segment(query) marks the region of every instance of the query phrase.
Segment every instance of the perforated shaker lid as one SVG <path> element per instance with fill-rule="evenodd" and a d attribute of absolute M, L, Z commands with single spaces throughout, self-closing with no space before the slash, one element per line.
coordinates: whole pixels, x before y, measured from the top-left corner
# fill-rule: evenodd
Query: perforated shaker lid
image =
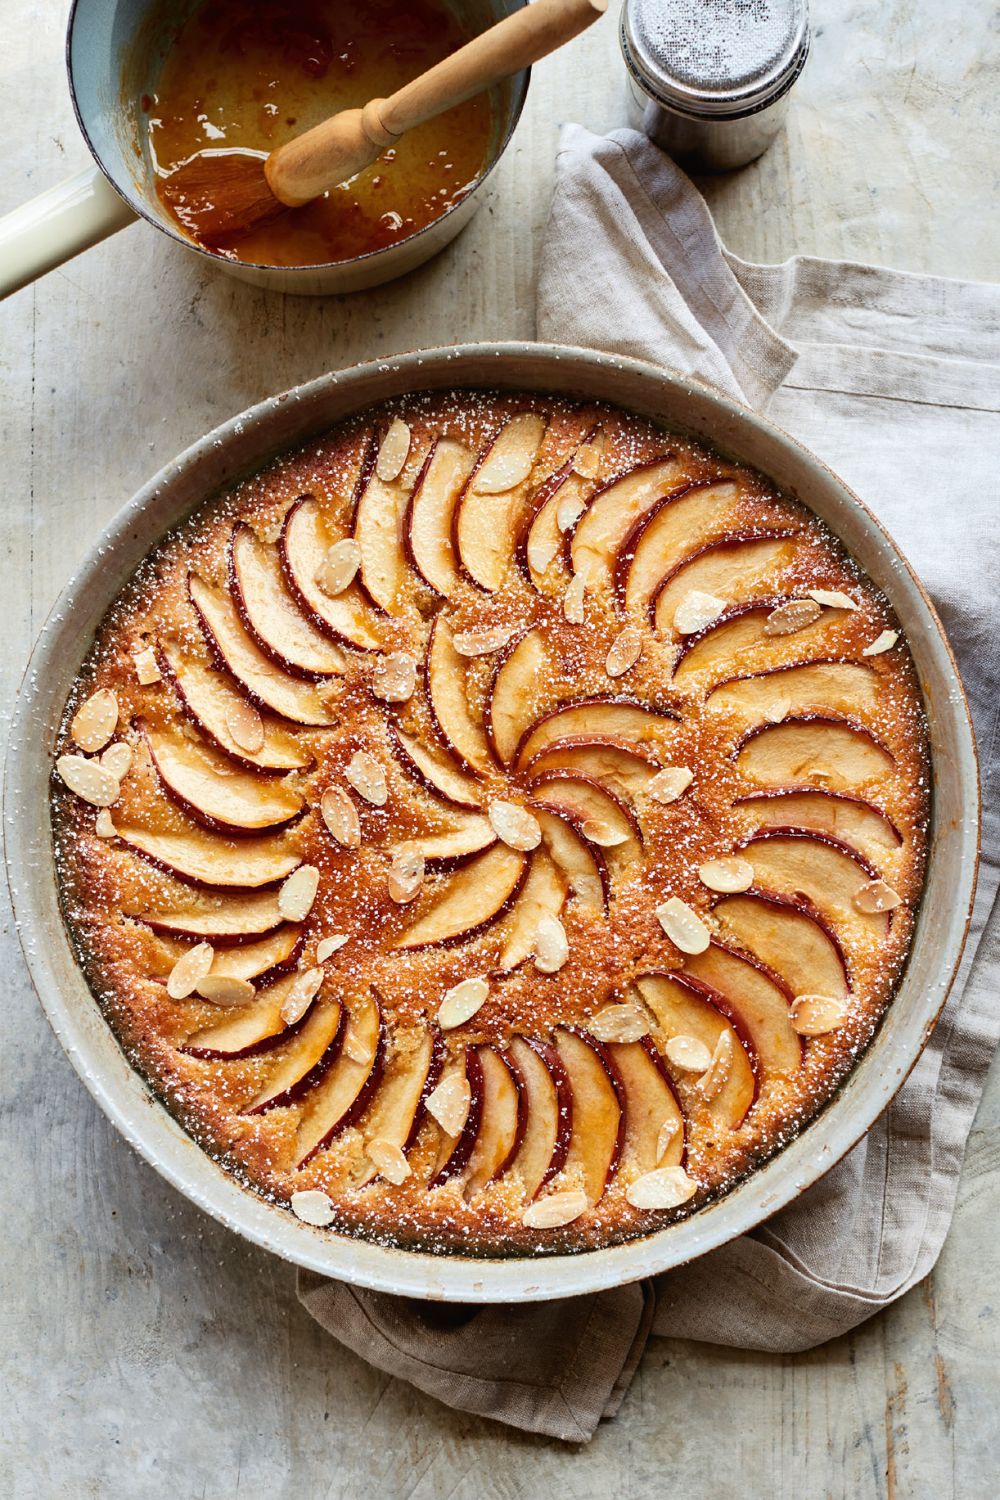
<path fill-rule="evenodd" d="M 621 23 L 621 41 L 626 63 L 645 89 L 670 107 L 692 115 L 737 116 L 764 108 L 789 89 L 801 70 L 809 47 L 808 0 L 626 0 Z"/>

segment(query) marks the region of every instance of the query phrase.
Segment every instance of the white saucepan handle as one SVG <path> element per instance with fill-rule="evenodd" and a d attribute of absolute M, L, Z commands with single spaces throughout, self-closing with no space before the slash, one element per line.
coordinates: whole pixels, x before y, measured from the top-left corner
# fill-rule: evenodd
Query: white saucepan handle
<path fill-rule="evenodd" d="M 136 215 L 113 189 L 97 165 L 85 169 L 0 218 L 0 300 L 16 291 L 135 220 Z"/>

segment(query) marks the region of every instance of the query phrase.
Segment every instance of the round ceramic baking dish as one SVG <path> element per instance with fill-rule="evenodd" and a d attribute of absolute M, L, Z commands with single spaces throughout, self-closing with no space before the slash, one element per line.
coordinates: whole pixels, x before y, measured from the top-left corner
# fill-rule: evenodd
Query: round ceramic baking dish
<path fill-rule="evenodd" d="M 34 649 L 14 717 L 5 783 L 6 854 L 20 938 L 36 989 L 55 1032 L 91 1093 L 133 1146 L 187 1197 L 237 1232 L 294 1263 L 367 1287 L 429 1299 L 472 1301 L 527 1301 L 579 1293 L 628 1282 L 695 1258 L 759 1224 L 813 1183 L 859 1140 L 892 1098 L 920 1054 L 951 986 L 964 943 L 975 883 L 980 816 L 976 754 L 967 703 L 951 651 L 929 600 L 889 536 L 847 487 L 815 457 L 770 423 L 703 385 L 639 362 L 546 345 L 502 344 L 413 353 L 332 374 L 261 403 L 208 435 L 153 478 L 117 516 L 58 601 Z M 892 602 L 915 659 L 928 711 L 934 776 L 933 812 L 926 889 L 904 978 L 876 1038 L 837 1096 L 795 1141 L 723 1198 L 687 1219 L 623 1246 L 549 1258 L 473 1259 L 388 1248 L 312 1228 L 242 1186 L 187 1136 L 128 1064 L 76 964 L 60 915 L 50 827 L 50 756 L 63 704 L 103 614 L 147 551 L 200 502 L 286 447 L 299 443 L 362 407 L 395 395 L 451 385 L 535 390 L 609 401 L 679 428 L 757 467 L 806 503 L 827 523 Z"/>

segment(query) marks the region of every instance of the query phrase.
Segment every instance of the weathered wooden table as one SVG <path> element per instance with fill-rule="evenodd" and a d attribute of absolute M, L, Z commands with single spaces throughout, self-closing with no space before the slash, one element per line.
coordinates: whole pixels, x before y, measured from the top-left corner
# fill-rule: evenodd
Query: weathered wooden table
<path fill-rule="evenodd" d="M 452 1413 L 337 1349 L 296 1305 L 292 1268 L 239 1241 L 186 1203 L 120 1141 L 70 1069 L 35 1002 L 8 920 L 2 956 L 2 1340 L 5 1358 L 0 1493 L 9 1497 L 140 1500 L 150 1497 L 535 1497 L 847 1497 L 994 1497 L 1000 1489 L 996 1285 L 1000 1264 L 1000 1071 L 996 1067 L 971 1140 L 955 1221 L 938 1268 L 921 1288 L 850 1336 L 802 1357 L 774 1357 L 654 1340 L 619 1418 L 579 1451 Z M 53 597 L 112 513 L 152 471 L 217 422 L 266 394 L 363 358 L 422 345 L 533 335 L 533 271 L 548 204 L 558 123 L 575 119 L 599 131 L 625 123 L 624 83 L 611 16 L 564 57 L 538 67 L 516 140 L 497 174 L 493 200 L 450 251 L 405 282 L 348 300 L 290 300 L 257 292 L 202 267 L 144 226 L 132 228 L 0 308 L 4 648 L 0 665 L 8 700 Z M 788 133 L 757 166 L 707 186 L 726 243 L 748 259 L 777 260 L 797 252 L 839 256 L 969 278 L 998 276 L 997 84 L 1000 38 L 993 0 L 814 0 L 815 52 L 796 94 Z M 0 108 L 4 154 L 0 211 L 85 162 L 62 76 L 64 5 L 2 0 Z"/>

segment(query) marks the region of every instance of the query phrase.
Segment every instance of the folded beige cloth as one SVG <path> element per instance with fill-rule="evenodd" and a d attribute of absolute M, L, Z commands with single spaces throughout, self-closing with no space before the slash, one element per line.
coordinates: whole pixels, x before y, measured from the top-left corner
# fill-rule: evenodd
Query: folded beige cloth
<path fill-rule="evenodd" d="M 970 939 L 961 973 L 930 1043 L 893 1105 L 847 1158 L 792 1206 L 753 1233 L 649 1284 L 541 1305 L 457 1309 L 407 1302 L 302 1274 L 299 1294 L 306 1307 L 335 1337 L 381 1369 L 399 1375 L 454 1407 L 568 1440 L 584 1440 L 618 1408 L 650 1332 L 776 1352 L 803 1350 L 851 1328 L 913 1286 L 934 1264 L 950 1222 L 965 1145 L 1000 1028 L 1000 916 L 996 912 L 1000 820 L 996 762 L 1000 755 L 1000 652 L 994 603 L 1000 562 L 996 475 L 1000 461 L 1000 287 L 903 274 L 862 265 L 796 258 L 779 267 L 748 265 L 725 252 L 705 204 L 689 180 L 642 136 L 623 130 L 606 139 L 566 127 L 537 293 L 539 338 L 642 357 L 700 376 L 771 417 L 832 464 L 885 522 L 931 590 L 959 655 L 976 722 L 984 780 L 984 859 Z"/>

